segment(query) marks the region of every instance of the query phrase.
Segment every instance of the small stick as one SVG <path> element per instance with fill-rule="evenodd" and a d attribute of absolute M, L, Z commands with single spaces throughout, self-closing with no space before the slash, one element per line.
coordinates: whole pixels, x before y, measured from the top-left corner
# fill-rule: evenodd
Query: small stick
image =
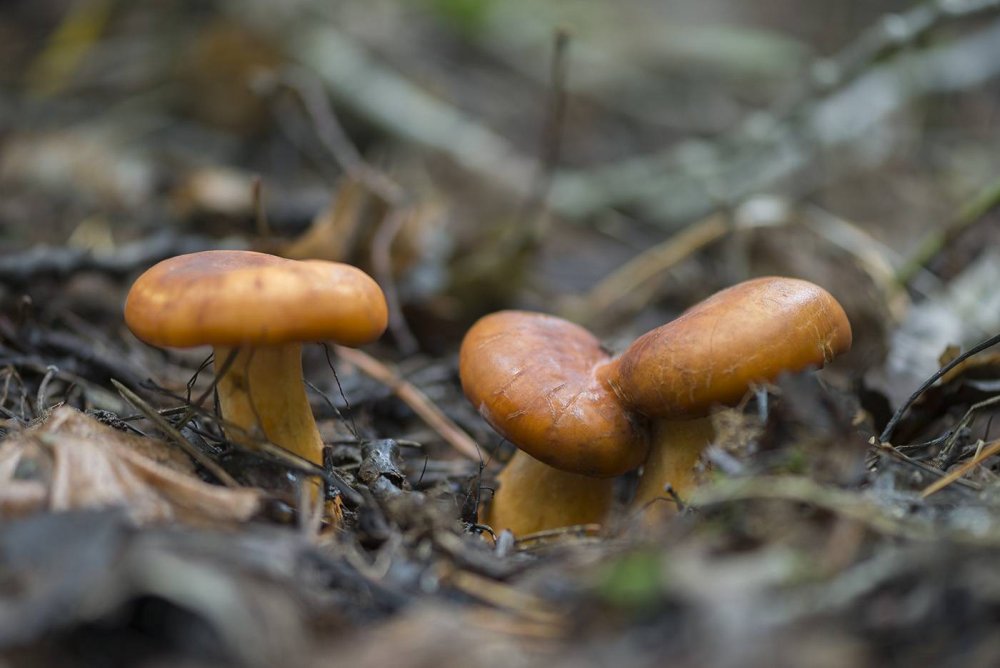
<path fill-rule="evenodd" d="M 929 388 L 938 380 L 948 372 L 970 357 L 1000 342 L 1000 335 L 996 335 L 978 344 L 966 352 L 957 356 L 935 373 L 916 390 L 897 410 L 879 437 L 879 441 L 883 443 L 889 442 L 895 428 L 911 405 Z"/>
<path fill-rule="evenodd" d="M 54 365 L 48 365 L 44 376 L 38 388 L 36 399 L 36 416 L 41 417 L 45 412 L 45 406 L 48 387 L 55 376 L 59 373 L 59 369 Z"/>
<path fill-rule="evenodd" d="M 263 181 L 259 175 L 254 175 L 251 186 L 253 207 L 257 232 L 262 239 L 267 240 L 270 236 L 271 232 L 264 202 Z"/>
<path fill-rule="evenodd" d="M 112 384 L 123 398 L 151 421 L 193 459 L 210 472 L 222 483 L 228 487 L 235 488 L 240 487 L 239 483 L 218 464 L 198 449 L 192 444 L 151 406 L 135 393 L 115 379 L 111 379 Z"/>
<path fill-rule="evenodd" d="M 710 244 L 720 239 L 730 231 L 731 227 L 727 215 L 720 213 L 715 213 L 681 230 L 664 241 L 639 254 L 603 279 L 584 296 L 575 307 L 566 310 L 573 311 L 574 319 L 584 323 L 592 320 L 597 314 L 604 313 L 625 296 L 632 295 L 640 287 Z"/>
<path fill-rule="evenodd" d="M 503 610 L 515 613 L 523 617 L 543 624 L 558 622 L 561 618 L 548 601 L 534 594 L 471 572 L 462 570 L 456 570 L 442 578 L 451 586 L 479 600 Z"/>
<path fill-rule="evenodd" d="M 391 247 L 393 242 L 408 220 L 414 213 L 410 207 L 392 209 L 384 216 L 375 233 L 371 249 L 372 264 L 377 279 L 383 289 L 390 314 L 389 321 L 389 328 L 402 354 L 409 356 L 419 351 L 419 345 L 403 314 L 402 307 L 392 269 Z"/>
<path fill-rule="evenodd" d="M 567 105 L 566 87 L 568 75 L 568 49 L 571 35 L 567 29 L 560 27 L 553 32 L 553 50 L 550 65 L 550 87 L 545 118 L 538 146 L 538 153 L 532 189 L 522 207 L 522 218 L 527 218 L 533 211 L 544 214 L 547 208 L 549 192 L 555 171 L 559 163 L 562 133 Z M 528 234 L 534 236 L 532 241 L 537 242 L 541 234 L 540 224 L 528 230 Z"/>
<path fill-rule="evenodd" d="M 890 443 L 882 442 L 876 442 L 874 437 L 870 443 L 880 451 L 938 478 L 942 478 L 948 476 L 944 471 L 923 462 L 915 459 L 901 452 Z M 981 486 L 970 481 L 960 479 L 957 483 L 969 489 L 976 491 L 981 490 Z"/>
<path fill-rule="evenodd" d="M 969 461 L 961 465 L 946 475 L 925 488 L 920 494 L 921 498 L 926 498 L 933 494 L 958 481 L 966 474 L 982 463 L 983 461 L 1000 452 L 1000 440 L 996 440 L 981 448 L 977 455 Z"/>
<path fill-rule="evenodd" d="M 958 443 L 959 436 L 964 428 L 968 427 L 978 411 L 1000 403 L 1000 395 L 996 395 L 970 406 L 963 415 L 961 419 L 957 422 L 945 440 L 944 445 L 939 456 L 941 462 L 947 461 Z"/>
<path fill-rule="evenodd" d="M 411 199 L 406 190 L 387 174 L 367 161 L 349 138 L 332 108 L 318 79 L 303 68 L 289 68 L 279 77 L 279 81 L 298 95 L 321 144 L 350 178 L 359 182 L 385 202 L 389 211 L 382 219 L 373 243 L 372 257 L 390 308 L 390 328 L 401 350 L 406 354 L 416 351 L 419 346 L 402 312 L 391 269 L 390 245 L 412 212 Z"/>
<path fill-rule="evenodd" d="M 179 425 L 183 426 L 194 417 L 196 411 L 210 395 L 214 393 L 219 383 L 230 369 L 240 351 L 239 347 L 234 347 L 230 352 L 208 387 L 194 402 L 189 402 L 189 405 L 178 422 Z M 165 415 L 161 412 L 158 412 L 159 415 Z"/>
<path fill-rule="evenodd" d="M 965 230 L 980 220 L 985 215 L 1000 205 L 1000 179 L 995 179 L 989 183 L 968 203 L 964 205 L 951 221 L 947 221 L 943 227 L 935 229 L 920 245 L 916 251 L 897 272 L 895 278 L 899 285 L 906 286 L 938 254 Z"/>
<path fill-rule="evenodd" d="M 376 359 L 359 350 L 337 345 L 333 348 L 339 356 L 354 365 L 364 373 L 387 386 L 440 436 L 461 454 L 473 460 L 480 461 L 481 455 L 476 442 L 463 430 L 450 419 L 417 388 Z"/>
<path fill-rule="evenodd" d="M 197 414 L 214 420 L 226 433 L 240 434 L 240 440 L 226 441 L 234 446 L 256 454 L 266 456 L 292 470 L 319 477 L 337 488 L 344 500 L 356 507 L 362 504 L 364 500 L 335 470 L 328 470 L 267 440 L 263 440 L 248 432 L 242 427 L 226 420 L 218 415 L 196 406 L 179 407 L 185 409 L 193 407 Z M 163 388 L 154 385 L 151 389 L 176 400 L 183 400 L 181 397 Z"/>
<path fill-rule="evenodd" d="M 603 527 L 599 524 L 582 524 L 543 530 L 527 534 L 521 537 L 516 539 L 515 543 L 519 548 L 523 548 L 528 545 L 536 543 L 545 542 L 551 539 L 559 539 L 565 537 L 589 537 L 600 536 Z"/>
<path fill-rule="evenodd" d="M 290 89 L 298 96 L 312 124 L 321 145 L 350 177 L 363 183 L 367 188 L 393 207 L 403 206 L 409 199 L 404 189 L 385 173 L 370 164 L 350 140 L 329 103 L 321 81 L 304 67 L 289 67 L 278 76 L 278 82 Z"/>

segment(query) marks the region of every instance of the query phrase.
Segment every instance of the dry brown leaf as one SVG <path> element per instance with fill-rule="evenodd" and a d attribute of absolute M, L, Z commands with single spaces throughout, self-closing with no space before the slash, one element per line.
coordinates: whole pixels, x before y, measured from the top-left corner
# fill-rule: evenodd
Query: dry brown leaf
<path fill-rule="evenodd" d="M 361 183 L 349 178 L 343 180 L 338 187 L 337 192 L 327 208 L 317 215 L 308 229 L 301 236 L 279 248 L 279 254 L 290 259 L 317 259 L 333 261 L 345 261 L 350 253 L 364 212 L 366 194 Z"/>
<path fill-rule="evenodd" d="M 0 444 L 0 518 L 18 517 L 37 512 L 121 506 L 136 525 L 172 521 L 201 526 L 244 521 L 255 513 L 260 503 L 260 492 L 249 488 L 229 489 L 205 483 L 193 475 L 193 468 L 185 456 L 163 442 L 118 431 L 72 408 L 64 406 L 54 409 L 45 420 L 21 432 L 11 435 Z"/>

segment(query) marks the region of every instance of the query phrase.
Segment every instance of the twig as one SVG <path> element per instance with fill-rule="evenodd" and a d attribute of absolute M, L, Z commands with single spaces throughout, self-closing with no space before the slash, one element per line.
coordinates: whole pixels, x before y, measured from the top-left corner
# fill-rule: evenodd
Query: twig
<path fill-rule="evenodd" d="M 890 444 L 885 442 L 879 443 L 872 439 L 872 444 L 878 451 L 883 452 L 896 459 L 910 465 L 938 478 L 945 477 L 947 474 L 943 471 L 924 462 L 915 459 L 901 452 L 896 448 Z M 981 486 L 971 481 L 961 480 L 959 484 L 971 490 L 978 491 L 982 490 Z"/>
<path fill-rule="evenodd" d="M 926 487 L 920 494 L 922 498 L 926 498 L 950 485 L 957 482 L 966 474 L 978 466 L 987 459 L 1000 452 L 1000 440 L 996 440 L 984 446 L 974 458 L 956 468 L 943 477 Z"/>
<path fill-rule="evenodd" d="M 931 386 L 949 371 L 970 357 L 1000 342 L 1000 335 L 996 335 L 978 344 L 966 352 L 957 356 L 936 372 L 926 381 L 899 407 L 886 426 L 879 438 L 882 443 L 889 442 L 897 425 L 911 405 Z"/>
<path fill-rule="evenodd" d="M 344 416 L 328 396 L 310 383 L 306 381 L 309 386 L 321 396 L 334 413 L 341 421 L 346 423 L 355 441 L 362 441 L 360 433 L 355 420 L 353 414 L 349 414 L 349 419 L 345 420 Z M 346 408 L 350 413 L 350 403 L 344 391 L 331 355 L 330 348 L 326 342 L 321 343 L 327 365 L 332 374 L 340 396 Z"/>
<path fill-rule="evenodd" d="M 328 101 L 320 81 L 311 73 L 301 68 L 287 68 L 279 75 L 277 80 L 297 94 L 303 105 L 323 146 L 350 177 L 364 184 L 367 188 L 392 206 L 404 206 L 407 202 L 408 198 L 403 188 L 385 174 L 368 163 L 350 140 L 337 118 Z"/>
<path fill-rule="evenodd" d="M 257 233 L 263 240 L 267 240 L 270 236 L 271 232 L 264 201 L 263 180 L 259 175 L 255 175 L 251 182 L 252 207 L 256 224 Z"/>
<path fill-rule="evenodd" d="M 178 425 L 183 426 L 190 420 L 208 397 L 214 394 L 218 385 L 229 371 L 234 363 L 240 352 L 240 347 L 234 347 L 228 354 L 222 365 L 217 370 L 210 384 L 185 410 L 181 417 L 178 421 Z M 204 367 L 199 367 L 191 381 L 193 381 Z M 192 386 L 190 380 L 188 386 L 188 397 Z M 163 416 L 164 412 L 158 412 L 158 415 Z M 212 358 L 214 364 L 214 353 Z"/>
<path fill-rule="evenodd" d="M 54 376 L 67 383 L 82 387 L 99 405 L 116 410 L 122 405 L 120 399 L 113 393 L 79 375 L 61 369 L 57 369 Z M 32 355 L 26 355 L 7 357 L 0 354 L 0 364 L 12 369 L 26 369 L 43 376 L 48 373 L 51 366 L 39 357 Z M 23 410 L 27 408 L 25 392 L 23 382 L 17 374 L 17 379 L 21 387 L 20 400 Z"/>
<path fill-rule="evenodd" d="M 966 229 L 978 221 L 985 215 L 1000 205 L 1000 177 L 987 184 L 970 202 L 964 205 L 954 218 L 940 229 L 936 229 L 922 242 L 917 250 L 902 266 L 896 274 L 895 279 L 899 285 L 907 285 L 916 274 L 924 269 L 929 262 Z"/>
<path fill-rule="evenodd" d="M 727 234 L 731 228 L 727 214 L 717 213 L 679 231 L 664 241 L 639 254 L 603 279 L 578 301 L 573 301 L 563 310 L 568 317 L 582 323 L 590 322 L 600 315 L 606 313 L 622 300 L 634 298 L 635 292 L 658 276 Z"/>
<path fill-rule="evenodd" d="M 54 365 L 48 365 L 45 373 L 39 385 L 36 398 L 36 417 L 41 417 L 45 412 L 45 407 L 48 387 L 52 380 L 56 377 L 59 372 L 59 368 Z"/>
<path fill-rule="evenodd" d="M 115 379 L 111 379 L 111 383 L 125 400 L 151 421 L 194 460 L 208 471 L 227 487 L 235 488 L 241 486 L 234 478 L 218 464 L 192 444 L 174 427 L 151 406 L 135 393 Z"/>
<path fill-rule="evenodd" d="M 911 47 L 935 29 L 951 22 L 997 11 L 1000 7 L 998 0 L 931 0 L 918 3 L 907 11 L 889 13 L 884 15 L 833 56 L 820 59 L 813 63 L 798 93 L 789 100 L 788 108 L 794 107 L 817 95 L 840 88 L 854 80 L 877 62 Z"/>
<path fill-rule="evenodd" d="M 528 648 L 532 642 L 542 643 L 540 647 L 548 647 L 548 642 L 566 635 L 567 630 L 565 621 L 557 620 L 547 623 L 543 623 L 538 620 L 516 615 L 512 613 L 487 607 L 480 608 L 469 606 L 463 612 L 463 619 L 472 627 L 489 633 L 493 636 L 508 636 L 517 639 L 521 650 Z"/>
<path fill-rule="evenodd" d="M 335 471 L 331 471 L 269 441 L 261 439 L 248 432 L 245 428 L 197 406 L 192 405 L 181 407 L 186 410 L 193 408 L 199 416 L 215 421 L 227 434 L 239 434 L 238 439 L 223 441 L 258 456 L 265 456 L 291 470 L 321 478 L 340 492 L 345 501 L 356 507 L 363 503 L 363 497 L 356 491 Z M 148 388 L 174 400 L 183 401 L 183 398 L 162 387 L 151 384 Z"/>
<path fill-rule="evenodd" d="M 446 583 L 475 598 L 498 608 L 512 612 L 538 623 L 545 624 L 556 624 L 562 619 L 549 601 L 521 589 L 463 570 L 455 570 L 442 578 Z"/>
<path fill-rule="evenodd" d="M 481 454 L 475 441 L 449 418 L 418 389 L 379 361 L 359 350 L 337 345 L 333 348 L 339 356 L 354 365 L 364 373 L 387 386 L 443 439 L 464 456 L 477 461 L 481 461 Z"/>
<path fill-rule="evenodd" d="M 219 248 L 234 248 L 240 244 L 192 235 L 178 236 L 169 232 L 151 236 L 139 241 L 119 246 L 113 253 L 94 253 L 87 250 L 67 247 L 37 246 L 21 252 L 0 256 L 0 282 L 16 285 L 24 285 L 40 278 L 50 278 L 61 279 L 83 271 L 94 271 L 120 276 L 142 269 L 158 261 L 180 254 Z"/>
<path fill-rule="evenodd" d="M 943 463 L 949 460 L 961 434 L 969 425 L 976 413 L 981 410 L 1000 403 L 1000 395 L 997 395 L 971 405 L 955 425 L 946 439 L 939 456 L 939 461 Z"/>
<path fill-rule="evenodd" d="M 372 240 L 371 252 L 373 271 L 378 282 L 383 289 L 390 315 L 389 328 L 401 353 L 406 356 L 416 353 L 419 349 L 419 345 L 403 314 L 399 293 L 393 276 L 391 250 L 392 243 L 414 211 L 409 207 L 405 209 L 392 208 L 383 219 Z"/>
<path fill-rule="evenodd" d="M 751 500 L 779 500 L 809 504 L 856 521 L 881 534 L 916 540 L 931 541 L 942 539 L 941 531 L 936 527 L 893 517 L 882 511 L 874 504 L 853 492 L 822 486 L 808 478 L 788 476 L 765 476 L 745 479 L 727 480 L 696 490 L 689 502 L 699 508 Z M 950 536 L 955 539 L 961 535 Z"/>
<path fill-rule="evenodd" d="M 372 246 L 372 259 L 382 288 L 386 295 L 390 314 L 389 326 L 402 352 L 409 355 L 420 349 L 402 310 L 391 266 L 391 244 L 412 212 L 411 198 L 401 186 L 381 170 L 368 163 L 350 140 L 329 103 L 320 81 L 311 73 L 301 68 L 288 68 L 277 79 L 298 95 L 322 144 L 350 178 L 360 183 L 385 202 L 389 211 L 382 219 Z"/>
<path fill-rule="evenodd" d="M 896 279 L 896 269 L 900 264 L 898 253 L 877 239 L 868 231 L 854 221 L 850 221 L 815 204 L 810 204 L 804 207 L 804 226 L 823 240 L 851 254 L 859 266 L 870 278 L 874 286 L 880 291 L 892 317 L 897 321 L 901 321 L 909 306 L 909 297 Z"/>
<path fill-rule="evenodd" d="M 603 528 L 600 524 L 582 524 L 543 530 L 527 534 L 521 537 L 516 539 L 515 543 L 519 548 L 524 549 L 539 543 L 544 543 L 569 537 L 575 538 L 600 536 Z"/>
<path fill-rule="evenodd" d="M 570 38 L 569 32 L 563 28 L 557 28 L 553 36 L 553 50 L 550 68 L 549 94 L 546 113 L 539 143 L 539 151 L 535 173 L 531 186 L 531 191 L 522 208 L 525 213 L 520 218 L 528 218 L 533 210 L 542 215 L 547 207 L 547 199 L 553 176 L 559 161 L 563 125 L 565 120 L 566 102 L 566 84 L 568 73 L 568 60 L 567 55 Z"/>
<path fill-rule="evenodd" d="M 318 74 L 326 88 L 341 102 L 368 121 L 400 139 L 441 152 L 463 168 L 499 183 L 517 193 L 529 193 L 529 177 L 533 172 L 531 161 L 518 153 L 509 142 L 453 106 L 428 93 L 404 77 L 379 64 L 365 49 L 326 21 L 315 21 L 295 31 L 296 36 L 289 45 L 290 54 Z"/>

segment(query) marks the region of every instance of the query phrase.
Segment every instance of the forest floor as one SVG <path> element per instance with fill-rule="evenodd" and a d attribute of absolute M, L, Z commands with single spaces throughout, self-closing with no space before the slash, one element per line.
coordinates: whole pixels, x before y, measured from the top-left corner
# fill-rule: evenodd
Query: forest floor
<path fill-rule="evenodd" d="M 1000 1 L 799 3 L 788 0 L 564 3 L 531 0 L 212 3 L 16 0 L 0 12 L 0 665 L 35 666 L 660 666 L 995 665 L 1000 659 L 1000 445 L 991 426 L 1000 384 L 1000 353 L 975 346 L 1000 332 L 1000 132 Z M 697 469 L 701 485 L 689 497 L 664 500 L 676 511 L 652 525 L 629 507 L 638 473 L 615 480 L 616 505 L 609 522 L 518 536 L 481 528 L 498 473 L 513 451 L 464 398 L 458 375 L 458 344 L 476 318 L 503 307 L 555 313 L 589 328 L 613 352 L 729 284 L 764 275 L 796 276 L 824 286 L 843 304 L 854 329 L 854 349 L 821 371 L 785 375 L 712 415 L 715 436 Z M 267 445 L 228 441 L 212 401 L 211 349 L 151 348 L 128 331 L 121 311 L 128 289 L 143 270 L 173 255 L 211 249 L 240 249 L 353 263 L 374 276 L 389 297 L 389 333 L 361 350 L 318 344 L 303 347 L 304 374 L 326 452 L 321 473 Z M 313 504 L 306 479 L 324 478 L 327 503 Z"/>

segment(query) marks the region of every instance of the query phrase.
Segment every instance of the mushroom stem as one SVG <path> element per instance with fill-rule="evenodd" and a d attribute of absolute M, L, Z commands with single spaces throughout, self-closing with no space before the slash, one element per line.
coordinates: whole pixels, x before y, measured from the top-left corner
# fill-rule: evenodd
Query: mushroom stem
<path fill-rule="evenodd" d="M 520 536 L 539 531 L 575 525 L 604 522 L 612 504 L 613 494 L 613 478 L 596 478 L 562 471 L 539 461 L 519 449 L 496 479 L 499 485 L 489 509 L 486 520 L 496 532 L 507 529 Z"/>
<path fill-rule="evenodd" d="M 667 497 L 666 486 L 670 486 L 680 499 L 684 500 L 697 484 L 694 469 L 704 449 L 714 438 L 714 430 L 710 416 L 695 419 L 679 420 L 660 419 L 652 422 L 652 436 L 649 453 L 643 468 L 632 507 L 643 510 L 646 516 L 651 519 L 669 514 L 677 509 L 671 501 L 653 503 L 655 499 Z"/>
<path fill-rule="evenodd" d="M 314 419 L 303 382 L 300 343 L 240 348 L 226 373 L 219 378 L 217 388 L 223 418 L 239 427 L 249 436 L 263 436 L 273 443 L 318 465 L 323 465 L 323 444 Z M 219 373 L 233 349 L 228 347 L 214 346 L 215 370 Z M 228 437 L 236 441 L 246 440 L 246 435 L 229 433 Z"/>

